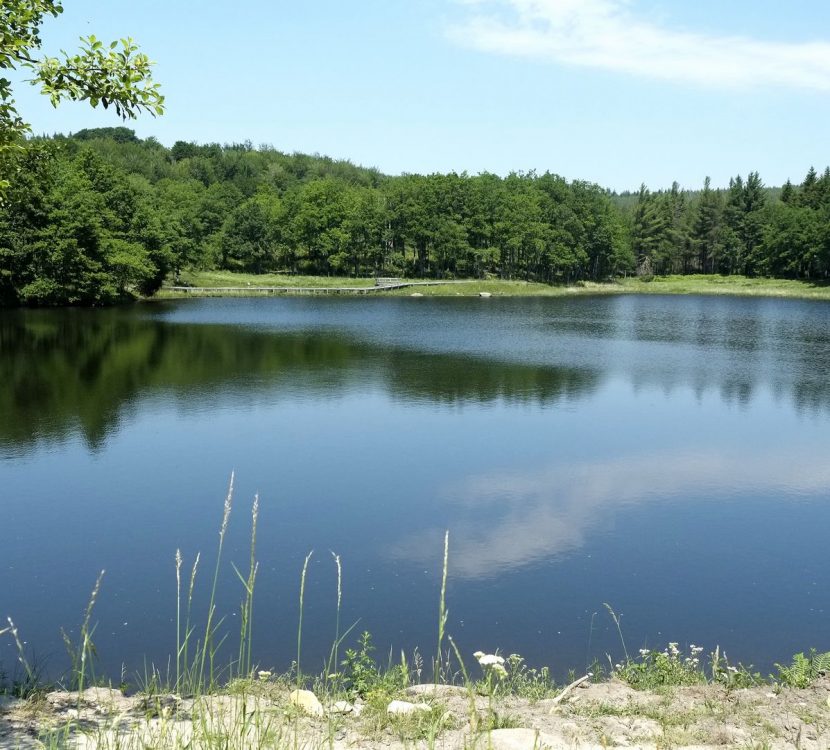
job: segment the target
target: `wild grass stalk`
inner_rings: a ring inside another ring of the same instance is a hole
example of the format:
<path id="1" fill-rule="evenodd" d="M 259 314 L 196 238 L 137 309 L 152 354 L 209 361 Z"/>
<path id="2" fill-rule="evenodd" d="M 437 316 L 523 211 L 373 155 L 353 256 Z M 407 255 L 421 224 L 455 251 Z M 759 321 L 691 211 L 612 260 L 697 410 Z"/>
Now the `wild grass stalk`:
<path id="1" fill-rule="evenodd" d="M 308 566 L 313 554 L 313 550 L 306 555 L 303 566 L 301 577 L 299 599 L 299 612 L 297 642 L 296 675 L 297 689 L 301 689 L 302 685 L 301 658 L 301 650 L 304 608 L 304 602 L 305 586 Z"/>
<path id="2" fill-rule="evenodd" d="M 258 568 L 258 564 L 255 559 L 256 541 L 259 506 L 259 495 L 255 494 L 252 510 L 252 518 L 249 567 L 247 578 L 243 577 L 237 567 L 233 565 L 234 570 L 242 583 L 245 593 L 245 597 L 240 608 L 240 633 L 237 669 L 239 676 L 250 676 L 252 669 L 252 618 L 255 584 Z"/>
<path id="3" fill-rule="evenodd" d="M 446 624 L 448 616 L 448 611 L 446 607 L 446 589 L 448 570 L 449 532 L 448 530 L 445 532 L 444 543 L 441 590 L 440 594 L 438 624 L 438 631 L 437 654 L 434 662 L 433 677 L 436 684 L 440 682 L 442 669 L 442 650 Z"/>
<path id="4" fill-rule="evenodd" d="M 6 617 L 10 626 L 0 631 L 0 635 L 9 632 L 16 644 L 18 655 L 18 661 L 23 668 L 25 675 L 24 689 L 17 691 L 24 694 L 30 690 L 33 690 L 37 686 L 38 680 L 37 674 L 30 664 L 25 654 L 24 646 L 20 639 L 18 631 L 11 617 Z"/>
<path id="5" fill-rule="evenodd" d="M 98 575 L 86 608 L 81 626 L 77 645 L 73 644 L 66 632 L 62 630 L 63 640 L 72 664 L 71 678 L 70 683 L 77 689 L 79 708 L 81 699 L 87 680 L 87 669 L 92 670 L 92 660 L 96 654 L 93 638 L 95 626 L 91 624 L 92 613 L 99 594 L 105 572 L 103 569 Z M 90 680 L 94 679 L 94 674 L 90 671 Z"/>
<path id="6" fill-rule="evenodd" d="M 175 558 L 177 591 L 176 606 L 176 686 L 176 692 L 179 692 L 179 688 L 181 675 L 181 658 L 182 654 L 181 635 L 181 569 L 183 560 L 180 549 L 176 549 Z"/>
<path id="7" fill-rule="evenodd" d="M 224 505 L 222 523 L 220 528 L 218 549 L 209 605 L 204 639 L 201 645 L 201 649 L 198 679 L 200 684 L 204 683 L 206 662 L 209 656 L 209 667 L 210 687 L 213 687 L 214 674 L 214 658 L 217 650 L 222 643 L 216 644 L 214 640 L 216 629 L 213 624 L 213 619 L 216 607 L 215 602 L 216 591 L 225 537 L 227 530 L 232 507 L 235 474 L 232 471 L 230 479 L 228 491 Z"/>
<path id="8" fill-rule="evenodd" d="M 341 639 L 340 629 L 342 594 L 342 570 L 341 559 L 339 555 L 331 551 L 332 556 L 337 570 L 337 595 L 335 621 L 335 636 L 326 669 L 326 681 L 337 672 L 339 664 L 338 657 L 338 652 Z"/>
<path id="9" fill-rule="evenodd" d="M 90 623 L 92 612 L 98 596 L 105 571 L 103 569 L 97 579 L 87 606 L 81 629 L 81 647 L 80 662 L 81 666 L 78 678 L 78 689 L 79 695 L 83 693 L 88 661 L 91 669 L 91 660 L 95 654 L 95 650 L 92 637 L 96 626 L 90 627 Z"/>
<path id="10" fill-rule="evenodd" d="M 625 656 L 626 662 L 630 662 L 631 661 L 626 645 L 621 628 L 620 618 L 608 603 L 604 603 L 605 608 L 607 609 L 615 624 L 619 635 Z"/>
<path id="11" fill-rule="evenodd" d="M 475 691 L 473 683 L 470 678 L 460 651 L 451 636 L 448 636 L 449 642 L 458 660 L 464 681 L 464 685 L 467 692 L 469 707 L 469 716 L 471 729 L 477 732 L 478 724 L 478 716 L 476 710 Z"/>
<path id="12" fill-rule="evenodd" d="M 590 658 L 591 651 L 593 630 L 594 626 L 594 622 L 597 614 L 597 612 L 593 612 L 590 619 L 588 636 L 586 652 L 586 670 L 590 672 L 591 656 Z"/>
<path id="13" fill-rule="evenodd" d="M 180 693 L 186 689 L 189 693 L 194 691 L 195 665 L 191 665 L 189 661 L 189 644 L 195 628 L 191 624 L 191 619 L 193 595 L 198 567 L 200 560 L 200 553 L 197 553 L 191 571 L 189 583 L 185 621 L 183 637 L 176 637 L 181 642 L 177 654 L 176 692 Z M 199 649 L 197 644 L 197 655 Z"/>

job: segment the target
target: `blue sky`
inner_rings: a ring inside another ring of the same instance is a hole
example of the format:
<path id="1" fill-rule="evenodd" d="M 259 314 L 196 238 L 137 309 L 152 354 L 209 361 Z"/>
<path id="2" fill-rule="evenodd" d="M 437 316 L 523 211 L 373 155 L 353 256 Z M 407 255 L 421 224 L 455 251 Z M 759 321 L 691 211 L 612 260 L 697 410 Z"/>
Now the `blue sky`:
<path id="1" fill-rule="evenodd" d="M 317 152 L 378 168 L 386 173 L 552 171 L 571 179 L 586 179 L 617 190 L 668 186 L 676 178 L 684 187 L 697 188 L 709 174 L 715 185 L 726 185 L 730 176 L 758 169 L 767 185 L 801 180 L 811 164 L 822 170 L 829 162 L 827 131 L 830 114 L 830 2 L 805 0 L 785 4 L 768 0 L 480 0 L 305 0 L 250 0 L 246 3 L 65 0 L 65 14 L 44 26 L 44 52 L 74 48 L 78 36 L 93 33 L 107 40 L 130 34 L 157 63 L 155 74 L 167 98 L 168 113 L 160 119 L 145 117 L 130 125 L 142 136 L 154 135 L 168 146 L 177 140 L 268 143 L 283 151 Z M 30 87 L 17 86 L 19 109 L 38 134 L 120 124 L 112 113 L 92 111 L 87 105 L 65 104 L 55 110 Z"/>

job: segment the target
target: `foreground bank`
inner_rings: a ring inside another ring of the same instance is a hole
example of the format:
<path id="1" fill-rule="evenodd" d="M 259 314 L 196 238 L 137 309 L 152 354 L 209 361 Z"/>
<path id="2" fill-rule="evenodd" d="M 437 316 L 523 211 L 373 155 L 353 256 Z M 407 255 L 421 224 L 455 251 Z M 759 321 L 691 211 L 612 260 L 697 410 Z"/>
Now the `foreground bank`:
<path id="1" fill-rule="evenodd" d="M 536 699 L 513 695 L 490 695 L 483 684 L 475 688 L 422 684 L 345 700 L 314 696 L 310 691 L 297 691 L 268 677 L 235 683 L 225 692 L 193 698 L 155 693 L 126 697 L 116 690 L 92 688 L 82 694 L 55 692 L 27 701 L 0 698 L 0 748 L 56 747 L 179 750 L 186 748 L 395 748 L 487 748 L 517 750 L 549 748 L 748 748 L 817 748 L 826 748 L 830 742 L 830 679 L 823 678 L 802 689 L 762 686 L 734 689 L 716 683 L 638 691 L 618 679 L 595 683 L 588 681 L 554 696 Z"/>

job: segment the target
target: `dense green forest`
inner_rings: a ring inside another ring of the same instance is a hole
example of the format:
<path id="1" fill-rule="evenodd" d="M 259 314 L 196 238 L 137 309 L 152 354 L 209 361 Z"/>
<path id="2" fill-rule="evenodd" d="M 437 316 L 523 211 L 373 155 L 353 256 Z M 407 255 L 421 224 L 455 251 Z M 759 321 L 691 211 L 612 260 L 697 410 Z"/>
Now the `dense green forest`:
<path id="1" fill-rule="evenodd" d="M 387 275 L 430 278 L 505 278 L 557 283 L 609 279 L 621 274 L 716 273 L 823 279 L 830 273 L 830 168 L 820 176 L 811 168 L 801 184 L 766 189 L 757 173 L 732 179 L 728 189 L 681 190 L 677 184 L 665 191 L 616 195 L 598 186 L 549 174 L 449 174 L 389 176 L 345 162 L 242 144 L 220 146 L 179 142 L 169 149 L 124 127 L 29 140 L 16 156 L 15 176 L 0 210 L 0 305 L 108 304 L 138 294 L 152 294 L 168 276 L 190 268 L 348 276 Z"/>

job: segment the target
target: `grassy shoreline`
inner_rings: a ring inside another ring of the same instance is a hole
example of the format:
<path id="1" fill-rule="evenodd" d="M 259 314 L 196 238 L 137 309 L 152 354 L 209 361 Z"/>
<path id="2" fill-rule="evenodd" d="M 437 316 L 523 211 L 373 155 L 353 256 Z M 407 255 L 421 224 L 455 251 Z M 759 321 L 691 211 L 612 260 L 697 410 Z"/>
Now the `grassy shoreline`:
<path id="1" fill-rule="evenodd" d="M 625 672 L 598 681 L 587 675 L 565 686 L 541 685 L 537 674 L 528 676 L 514 656 L 505 660 L 508 674 L 503 677 L 485 666 L 488 655 L 455 684 L 407 681 L 397 667 L 378 672 L 357 691 L 335 689 L 320 680 L 297 689 L 294 676 L 262 672 L 193 694 L 178 693 L 166 685 L 151 685 L 131 696 L 113 688 L 90 686 L 83 690 L 40 692 L 25 699 L 0 699 L 0 747 L 5 749 L 166 750 L 333 749 L 404 750 L 408 748 L 454 750 L 535 750 L 571 747 L 595 750 L 638 747 L 646 750 L 740 748 L 746 750 L 823 749 L 830 743 L 830 678 L 823 676 L 801 687 L 772 683 L 743 685 L 738 682 L 707 681 L 675 659 L 673 679 L 651 659 L 647 670 L 661 682 L 648 686 L 628 681 Z M 660 654 L 672 660 L 671 648 Z"/>
<path id="2" fill-rule="evenodd" d="M 262 669 L 252 658 L 251 616 L 254 600 L 259 496 L 253 499 L 248 576 L 234 566 L 242 591 L 237 653 L 225 664 L 219 650 L 234 626 L 216 611 L 214 595 L 233 506 L 234 479 L 232 474 L 223 508 L 213 576 L 206 583 L 211 594 L 206 616 L 200 617 L 191 609 L 200 555 L 195 558 L 189 571 L 178 549 L 175 554 L 176 602 L 176 653 L 165 669 L 149 666 L 132 696 L 95 676 L 94 611 L 104 572 L 97 578 L 75 642 L 66 637 L 72 667 L 63 685 L 44 684 L 11 618 L 0 632 L 17 651 L 20 682 L 0 686 L 0 748 L 75 748 L 89 750 L 212 750 L 357 748 L 530 749 L 579 746 L 586 748 L 647 747 L 651 750 L 705 746 L 826 748 L 830 742 L 830 652 L 799 655 L 768 679 L 732 662 L 717 648 L 705 662 L 703 647 L 670 643 L 661 650 L 644 648 L 630 657 L 617 614 L 605 605 L 618 631 L 625 658 L 606 667 L 597 663 L 588 674 L 572 673 L 565 684 L 556 684 L 549 668 L 530 668 L 518 654 L 461 653 L 447 628 L 446 583 L 451 564 L 449 531 L 445 536 L 438 618 L 437 656 L 431 661 L 415 652 L 377 661 L 369 633 L 357 636 L 351 627 L 341 631 L 341 558 L 332 552 L 337 585 L 337 613 L 331 654 L 321 673 L 301 670 L 304 594 L 309 552 L 300 577 L 296 662 L 284 674 Z"/>
<path id="3" fill-rule="evenodd" d="M 171 289 L 172 284 L 165 285 L 153 298 L 162 300 L 209 296 L 260 296 L 268 294 L 324 293 L 328 290 L 342 294 L 363 292 L 376 296 L 478 296 L 483 294 L 520 297 L 639 294 L 730 296 L 744 296 L 801 299 L 830 300 L 830 283 L 780 279 L 754 278 L 739 276 L 698 275 L 657 277 L 647 280 L 639 278 L 625 278 L 606 283 L 584 282 L 568 286 L 553 286 L 539 283 L 513 280 L 455 280 L 444 282 L 402 279 L 408 286 L 394 289 L 377 289 L 373 278 L 301 276 L 277 274 L 258 275 L 213 271 L 192 271 L 181 274 L 181 285 L 192 287 L 190 291 Z"/>

